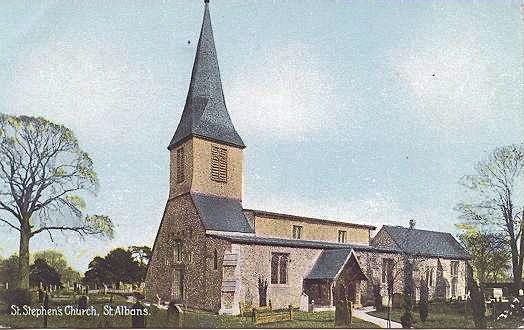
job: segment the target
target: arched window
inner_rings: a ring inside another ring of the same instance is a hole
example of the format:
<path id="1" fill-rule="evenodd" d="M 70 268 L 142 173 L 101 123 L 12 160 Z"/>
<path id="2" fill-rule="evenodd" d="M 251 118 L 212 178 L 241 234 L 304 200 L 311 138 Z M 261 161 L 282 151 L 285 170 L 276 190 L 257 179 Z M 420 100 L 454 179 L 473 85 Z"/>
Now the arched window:
<path id="1" fill-rule="evenodd" d="M 218 254 L 216 248 L 214 251 L 214 257 L 213 262 L 215 263 L 213 263 L 215 271 L 217 268 L 218 270 Z"/>

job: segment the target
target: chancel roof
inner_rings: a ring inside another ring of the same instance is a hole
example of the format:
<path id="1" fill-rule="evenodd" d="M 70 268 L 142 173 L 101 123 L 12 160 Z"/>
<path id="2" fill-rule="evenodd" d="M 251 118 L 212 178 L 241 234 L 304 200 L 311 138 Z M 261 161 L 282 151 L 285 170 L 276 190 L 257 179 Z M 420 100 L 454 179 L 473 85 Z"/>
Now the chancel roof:
<path id="1" fill-rule="evenodd" d="M 202 26 L 198 44 L 188 92 L 185 105 L 180 122 L 168 147 L 170 150 L 190 136 L 195 136 L 242 148 L 246 147 L 234 127 L 226 107 L 213 35 L 208 3 L 206 1 Z"/>
<path id="2" fill-rule="evenodd" d="M 384 225 L 381 230 L 384 230 L 395 243 L 390 244 L 379 241 L 372 240 L 371 244 L 376 247 L 389 248 L 396 246 L 403 251 L 412 255 L 429 256 L 448 258 L 465 259 L 469 258 L 469 254 L 456 240 L 450 233 L 407 228 L 399 226 L 392 226 Z"/>

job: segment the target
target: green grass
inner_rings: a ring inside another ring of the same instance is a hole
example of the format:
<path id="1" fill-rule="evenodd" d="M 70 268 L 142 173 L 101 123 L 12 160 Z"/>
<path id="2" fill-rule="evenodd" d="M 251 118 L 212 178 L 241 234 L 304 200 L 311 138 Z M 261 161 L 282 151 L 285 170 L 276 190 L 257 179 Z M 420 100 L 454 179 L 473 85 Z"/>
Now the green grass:
<path id="1" fill-rule="evenodd" d="M 322 312 L 308 313 L 298 311 L 294 313 L 294 320 L 260 324 L 256 325 L 253 323 L 251 317 L 246 317 L 222 315 L 218 315 L 201 312 L 185 312 L 184 327 L 193 328 L 334 328 L 334 312 Z M 349 328 L 376 328 L 376 325 L 353 317 L 353 322 Z"/>
<path id="2" fill-rule="evenodd" d="M 220 315 L 199 311 L 185 311 L 183 321 L 183 328 L 334 328 L 334 312 L 326 312 L 308 313 L 298 311 L 294 313 L 294 320 L 255 325 L 250 317 L 245 317 L 225 315 Z M 90 295 L 88 306 L 94 306 L 100 316 L 73 316 L 65 315 L 48 317 L 48 328 L 131 328 L 131 316 L 104 316 L 102 313 L 105 305 L 109 304 L 109 296 L 99 295 Z M 17 315 L 10 315 L 6 306 L 0 302 L 0 325 L 15 328 L 40 328 L 44 326 L 43 317 Z M 171 318 L 169 319 L 166 310 L 162 310 L 155 307 L 149 307 L 150 314 L 147 318 L 146 328 L 172 328 L 176 326 Z M 377 328 L 374 324 L 354 318 L 350 328 Z M 72 296 L 68 300 L 58 302 L 51 299 L 49 308 L 56 308 L 68 305 L 76 305 Z M 130 305 L 123 296 L 114 295 L 112 305 Z M 32 308 L 37 308 L 42 304 L 34 304 Z M 38 300 L 34 296 L 34 301 Z"/>
<path id="3" fill-rule="evenodd" d="M 459 308 L 443 303 L 439 303 L 437 304 L 430 304 L 427 320 L 423 323 L 420 319 L 418 309 L 413 310 L 413 316 L 416 323 L 414 328 L 475 328 L 475 326 L 470 311 L 466 315 L 463 308 Z M 517 325 L 509 323 L 508 322 L 495 324 L 492 319 L 491 315 L 488 314 L 487 319 L 487 323 L 488 327 L 499 328 L 515 328 Z M 403 313 L 402 309 L 398 308 L 393 308 L 391 314 L 392 321 L 400 322 L 400 318 Z M 378 311 L 367 313 L 387 320 L 387 310 L 376 312 Z"/>

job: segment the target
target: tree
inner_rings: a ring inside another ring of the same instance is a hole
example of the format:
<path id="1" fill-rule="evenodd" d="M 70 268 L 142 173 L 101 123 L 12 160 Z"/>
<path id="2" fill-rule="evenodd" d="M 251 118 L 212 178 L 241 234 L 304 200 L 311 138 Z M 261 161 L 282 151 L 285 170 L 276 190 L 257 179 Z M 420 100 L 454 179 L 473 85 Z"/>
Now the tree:
<path id="1" fill-rule="evenodd" d="M 52 267 L 43 259 L 36 259 L 33 265 L 30 266 L 30 270 L 29 281 L 32 286 L 39 286 L 41 282 L 47 289 L 51 285 L 61 286 L 60 275 L 57 270 Z"/>
<path id="2" fill-rule="evenodd" d="M 461 242 L 469 252 L 471 257 L 470 263 L 474 270 L 475 276 L 480 283 L 484 283 L 490 281 L 495 282 L 506 279 L 511 257 L 511 252 L 507 249 L 508 241 L 504 233 L 498 232 L 491 232 L 483 231 L 471 225 L 465 224 L 459 224 L 456 226 L 464 232 L 458 236 Z"/>
<path id="3" fill-rule="evenodd" d="M 473 201 L 462 202 L 455 208 L 461 213 L 461 217 L 470 223 L 491 226 L 494 230 L 504 233 L 508 239 L 508 244 L 511 254 L 513 278 L 513 294 L 518 295 L 521 283 L 524 256 L 523 221 L 524 213 L 522 196 L 524 191 L 522 176 L 524 165 L 524 144 L 517 144 L 497 148 L 485 159 L 479 162 L 476 167 L 476 174 L 463 177 L 461 183 L 474 194 Z"/>
<path id="4" fill-rule="evenodd" d="M 113 225 L 108 217 L 99 215 L 85 215 L 86 203 L 78 193 L 86 192 L 95 194 L 98 186 L 97 176 L 91 159 L 87 153 L 81 150 L 79 144 L 72 131 L 61 125 L 55 124 L 41 117 L 0 115 L 0 222 L 19 232 L 19 269 L 20 273 L 19 284 L 22 288 L 29 288 L 29 242 L 34 236 L 44 232 L 49 233 L 49 238 L 53 240 L 53 231 L 74 232 L 82 237 L 89 235 L 112 237 Z"/>
<path id="5" fill-rule="evenodd" d="M 45 260 L 48 265 L 54 269 L 57 270 L 60 275 L 62 283 L 76 283 L 80 281 L 81 275 L 79 272 L 71 268 L 64 256 L 61 252 L 54 250 L 44 250 L 33 253 L 33 257 L 35 260 L 39 258 Z"/>
<path id="6" fill-rule="evenodd" d="M 147 265 L 152 255 L 152 251 L 150 247 L 146 246 L 130 246 L 129 249 L 131 251 L 133 259 L 140 263 L 140 264 Z"/>
<path id="7" fill-rule="evenodd" d="M 85 273 L 84 277 L 84 281 L 88 284 L 94 284 L 101 285 L 110 283 L 110 271 L 106 264 L 105 258 L 97 256 L 88 264 L 88 269 Z"/>
<path id="8" fill-rule="evenodd" d="M 482 290 L 476 281 L 473 277 L 473 271 L 471 265 L 467 264 L 467 285 L 470 296 L 473 318 L 476 328 L 485 328 L 487 327 L 485 315 L 485 299 L 484 294 Z"/>
<path id="9" fill-rule="evenodd" d="M 403 328 L 412 328 L 414 324 L 414 321 L 412 313 L 412 307 L 414 295 L 413 270 L 413 264 L 407 257 L 404 261 L 404 288 L 403 292 L 404 296 L 404 302 L 403 306 L 404 312 L 401 318 L 401 323 Z"/>
<path id="10" fill-rule="evenodd" d="M 120 282 L 124 283 L 133 284 L 142 282 L 145 275 L 145 265 L 140 263 L 133 258 L 133 254 L 130 249 L 117 248 L 117 249 L 112 250 L 104 257 L 95 257 L 89 264 L 89 268 L 85 275 L 85 282 L 100 285 L 107 285 L 116 284 Z"/>
<path id="11" fill-rule="evenodd" d="M 423 279 L 425 278 L 421 278 L 420 283 L 420 291 L 419 310 L 420 321 L 424 322 L 427 320 L 428 313 L 429 297 L 429 292 L 428 283 Z"/>
<path id="12" fill-rule="evenodd" d="M 9 258 L 5 259 L 0 262 L 0 282 L 5 282 L 9 283 L 9 288 L 13 288 L 18 284 L 19 278 L 18 261 L 18 257 L 15 253 L 9 257 Z"/>
<path id="13" fill-rule="evenodd" d="M 139 268 L 139 273 L 137 277 L 139 278 L 141 282 L 145 280 L 146 275 L 147 271 L 147 266 L 152 255 L 152 251 L 150 247 L 146 246 L 130 246 L 129 249 L 131 251 L 133 259 L 137 262 L 138 262 Z"/>
<path id="14" fill-rule="evenodd" d="M 133 283 L 137 283 L 141 281 L 142 274 L 141 273 L 139 264 L 133 259 L 131 251 L 127 249 L 119 248 L 110 251 L 105 258 L 105 262 L 110 272 L 111 278 L 115 284 L 121 282 L 130 284 Z"/>

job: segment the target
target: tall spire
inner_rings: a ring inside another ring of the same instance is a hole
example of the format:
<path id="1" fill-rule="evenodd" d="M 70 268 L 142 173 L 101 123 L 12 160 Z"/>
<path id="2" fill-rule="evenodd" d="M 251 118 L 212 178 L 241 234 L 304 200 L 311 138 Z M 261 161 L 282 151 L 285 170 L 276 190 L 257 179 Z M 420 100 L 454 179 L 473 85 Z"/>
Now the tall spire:
<path id="1" fill-rule="evenodd" d="M 205 0 L 205 7 L 203 21 L 195 58 L 186 102 L 181 119 L 174 135 L 168 147 L 170 150 L 190 136 L 195 136 L 238 147 L 245 148 L 244 144 L 234 127 L 226 107 L 222 86 L 214 41 L 209 9 L 209 0 Z"/>

